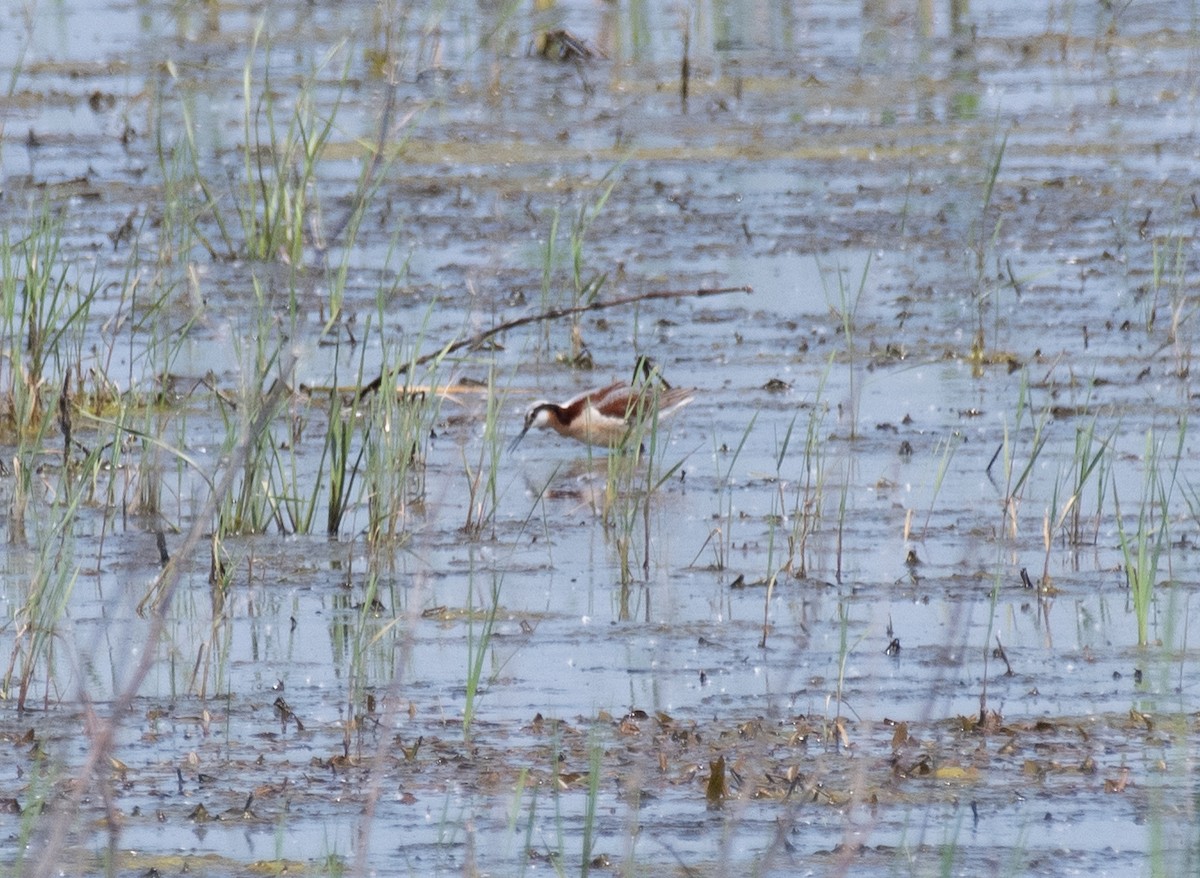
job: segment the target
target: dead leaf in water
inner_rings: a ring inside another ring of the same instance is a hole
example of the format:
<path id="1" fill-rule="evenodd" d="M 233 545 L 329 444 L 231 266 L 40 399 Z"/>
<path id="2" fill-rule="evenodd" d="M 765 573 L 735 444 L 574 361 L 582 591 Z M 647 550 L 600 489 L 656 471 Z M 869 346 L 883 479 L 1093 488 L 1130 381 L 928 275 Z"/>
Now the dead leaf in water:
<path id="1" fill-rule="evenodd" d="M 1123 793 L 1127 786 L 1130 772 L 1128 768 L 1124 768 L 1119 779 L 1107 779 L 1104 786 L 1106 793 Z"/>
<path id="2" fill-rule="evenodd" d="M 400 746 L 406 762 L 411 762 L 415 761 L 419 750 L 424 740 L 423 736 L 419 736 L 415 742 L 409 747 Z"/>
<path id="3" fill-rule="evenodd" d="M 706 786 L 706 797 L 709 808 L 720 808 L 727 793 L 725 770 L 726 766 L 723 754 L 717 760 L 710 762 L 710 776 Z"/>
<path id="4" fill-rule="evenodd" d="M 561 789 L 566 790 L 582 781 L 586 781 L 589 775 L 585 772 L 562 772 L 557 775 L 558 784 Z"/>
<path id="5" fill-rule="evenodd" d="M 980 773 L 978 769 L 971 766 L 946 765 L 940 766 L 933 772 L 934 779 L 943 780 L 972 781 L 978 779 Z"/>
<path id="6" fill-rule="evenodd" d="M 191 821 L 202 823 L 207 822 L 211 819 L 207 810 L 203 804 L 198 804 L 187 816 Z"/>
<path id="7" fill-rule="evenodd" d="M 1023 762 L 1022 771 L 1025 775 L 1040 778 L 1045 776 L 1047 770 L 1045 765 L 1034 760 L 1028 759 Z"/>
<path id="8" fill-rule="evenodd" d="M 590 47 L 585 40 L 564 29 L 557 29 L 539 33 L 535 39 L 533 49 L 535 54 L 543 58 L 560 62 L 574 62 L 578 63 L 593 60 L 598 53 Z"/>
<path id="9" fill-rule="evenodd" d="M 756 739 L 762 730 L 762 724 L 760 719 L 754 719 L 738 725 L 738 735 L 743 738 Z"/>
<path id="10" fill-rule="evenodd" d="M 1145 727 L 1146 731 L 1153 731 L 1155 726 L 1153 717 L 1149 714 L 1140 712 L 1135 709 L 1130 709 L 1129 715 L 1131 720 L 1135 725 L 1139 724 Z"/>
<path id="11" fill-rule="evenodd" d="M 126 780 L 128 770 L 128 766 L 119 759 L 110 756 L 109 758 L 110 766 L 114 775 L 118 777 L 123 781 Z"/>
<path id="12" fill-rule="evenodd" d="M 834 726 L 838 739 L 839 743 L 842 748 L 849 749 L 851 745 L 846 725 L 846 719 L 843 717 L 838 717 L 835 721 Z"/>
<path id="13" fill-rule="evenodd" d="M 901 771 L 902 775 L 908 777 L 925 777 L 932 773 L 933 769 L 929 755 L 922 755 L 918 760 Z"/>

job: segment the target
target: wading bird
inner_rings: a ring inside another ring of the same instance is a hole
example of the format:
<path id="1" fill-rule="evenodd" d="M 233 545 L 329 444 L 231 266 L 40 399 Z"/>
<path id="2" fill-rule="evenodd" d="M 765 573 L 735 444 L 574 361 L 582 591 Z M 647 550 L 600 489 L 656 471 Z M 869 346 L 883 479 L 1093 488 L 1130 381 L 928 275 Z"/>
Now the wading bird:
<path id="1" fill-rule="evenodd" d="M 673 388 L 647 383 L 635 387 L 619 381 L 605 387 L 587 391 L 561 404 L 543 401 L 536 402 L 526 413 L 523 428 L 510 447 L 514 450 L 530 428 L 550 429 L 563 436 L 591 445 L 607 447 L 620 446 L 635 427 L 649 422 L 655 417 L 664 418 L 693 400 L 696 392 L 694 388 Z"/>

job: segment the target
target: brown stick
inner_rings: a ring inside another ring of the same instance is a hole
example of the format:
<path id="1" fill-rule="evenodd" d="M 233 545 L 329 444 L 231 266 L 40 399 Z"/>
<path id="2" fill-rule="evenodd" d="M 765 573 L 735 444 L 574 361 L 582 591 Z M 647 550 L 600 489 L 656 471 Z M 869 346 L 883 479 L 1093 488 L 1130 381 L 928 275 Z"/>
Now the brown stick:
<path id="1" fill-rule="evenodd" d="M 683 113 L 687 115 L 689 90 L 690 68 L 689 56 L 690 40 L 690 16 L 685 19 L 683 38 L 683 48 L 680 79 L 681 108 Z"/>
<path id="2" fill-rule="evenodd" d="M 650 300 L 704 297 L 735 292 L 753 293 L 753 289 L 747 285 L 740 286 L 713 288 L 702 288 L 694 290 L 656 291 L 572 307 L 554 309 L 513 319 L 464 339 L 450 343 L 434 352 L 420 357 L 399 367 L 396 374 L 403 374 L 411 369 L 464 348 L 474 347 L 494 336 L 514 328 L 533 323 L 546 322 L 589 312 L 609 309 Z M 359 402 L 367 395 L 380 389 L 383 378 L 383 373 L 362 387 L 356 398 Z"/>

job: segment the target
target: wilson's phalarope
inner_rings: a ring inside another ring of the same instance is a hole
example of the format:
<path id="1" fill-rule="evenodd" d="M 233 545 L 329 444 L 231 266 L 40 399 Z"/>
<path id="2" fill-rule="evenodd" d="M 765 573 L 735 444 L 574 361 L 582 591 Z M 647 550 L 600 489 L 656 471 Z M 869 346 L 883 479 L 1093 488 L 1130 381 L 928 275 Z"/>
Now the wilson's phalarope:
<path id="1" fill-rule="evenodd" d="M 605 387 L 587 391 L 561 404 L 542 401 L 535 403 L 526 414 L 523 428 L 509 448 L 514 450 L 530 428 L 551 429 L 563 436 L 591 445 L 608 447 L 620 445 L 632 429 L 654 417 L 663 418 L 692 401 L 696 392 L 694 388 L 675 388 L 646 384 L 636 387 L 619 381 Z"/>

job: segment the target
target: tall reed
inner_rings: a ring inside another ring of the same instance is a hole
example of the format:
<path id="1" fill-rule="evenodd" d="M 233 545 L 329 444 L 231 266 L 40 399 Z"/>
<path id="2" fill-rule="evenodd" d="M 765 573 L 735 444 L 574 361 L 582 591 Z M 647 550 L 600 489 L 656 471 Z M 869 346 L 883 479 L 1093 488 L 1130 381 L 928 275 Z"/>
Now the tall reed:
<path id="1" fill-rule="evenodd" d="M 495 379 L 495 368 L 491 367 L 488 372 L 483 432 L 478 454 L 473 469 L 464 447 L 463 462 L 468 488 L 467 517 L 464 527 L 465 532 L 474 537 L 481 536 L 487 528 L 491 527 L 491 537 L 495 538 L 495 515 L 500 502 L 499 479 L 502 467 L 503 447 L 499 414 L 502 410 L 506 394 L 497 390 Z"/>

